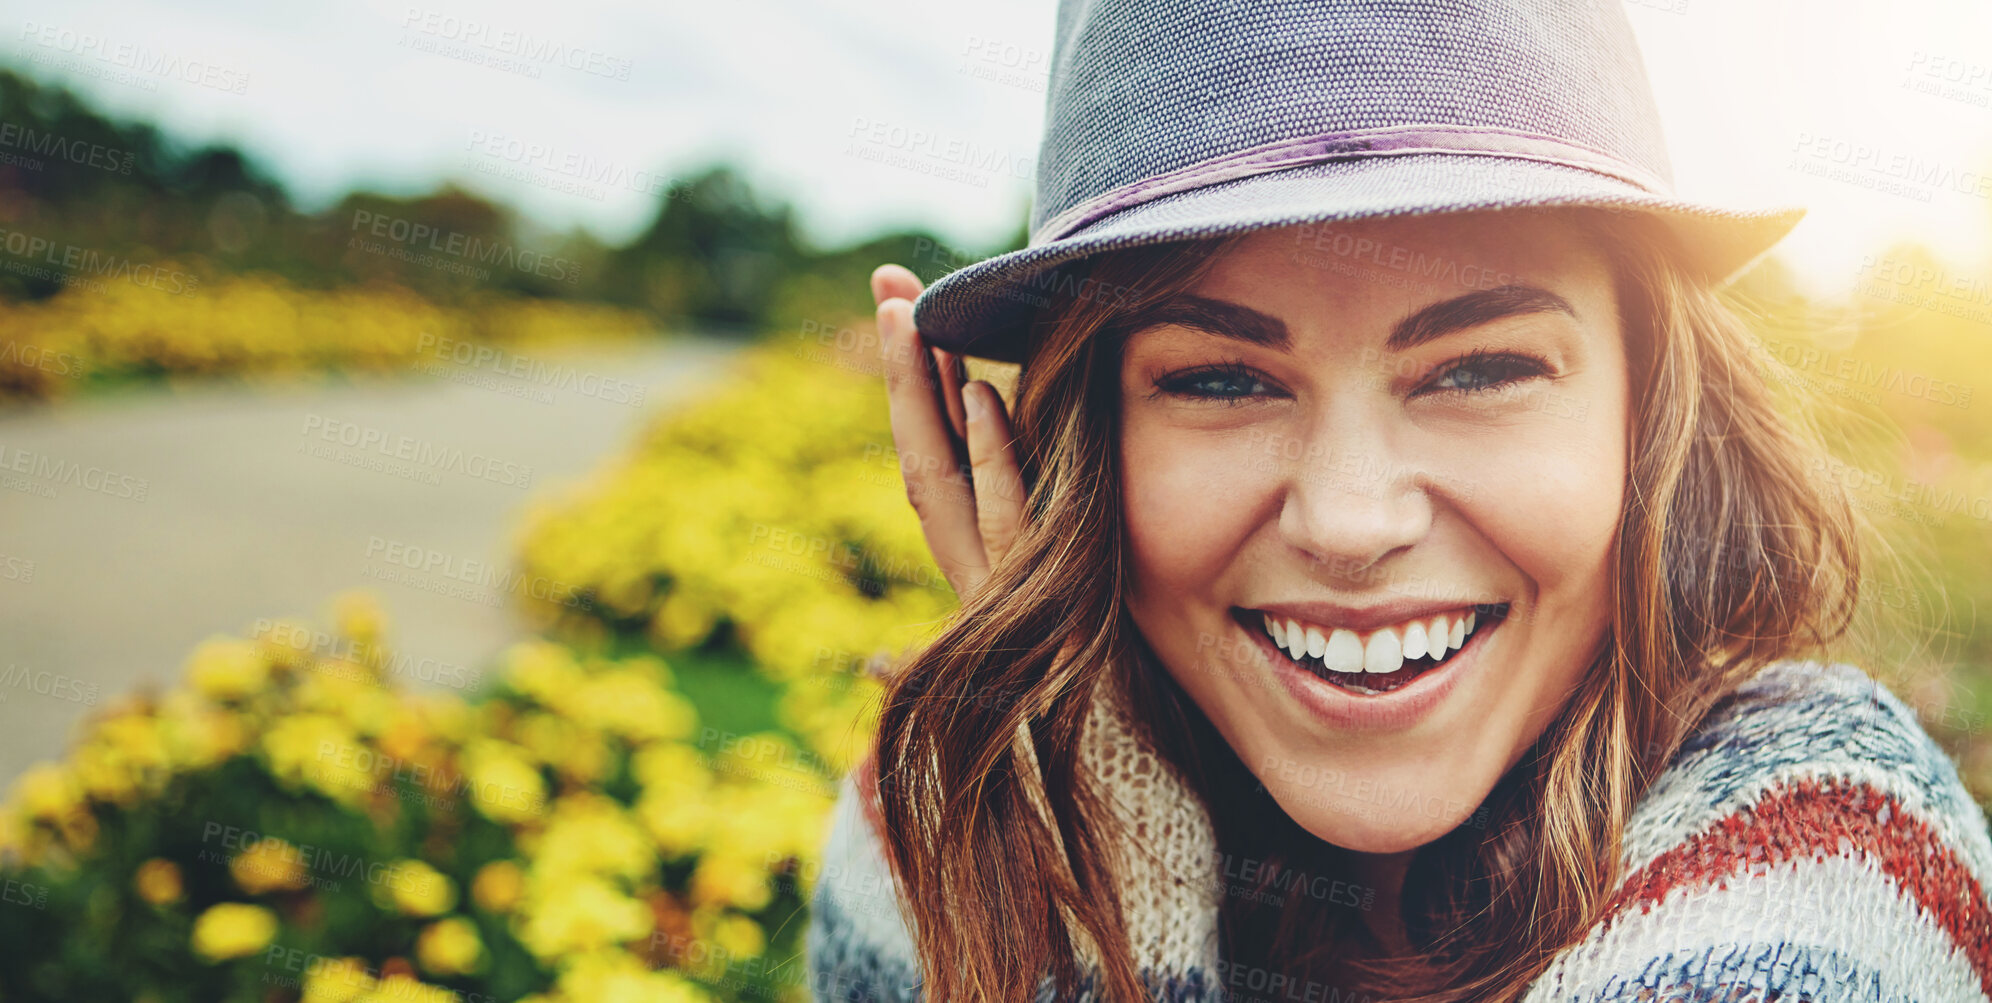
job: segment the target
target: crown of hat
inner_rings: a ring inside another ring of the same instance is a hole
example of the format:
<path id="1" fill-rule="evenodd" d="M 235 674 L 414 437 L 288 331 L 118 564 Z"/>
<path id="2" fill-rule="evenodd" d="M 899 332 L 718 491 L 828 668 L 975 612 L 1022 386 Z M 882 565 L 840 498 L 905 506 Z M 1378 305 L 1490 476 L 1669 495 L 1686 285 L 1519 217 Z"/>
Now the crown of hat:
<path id="1" fill-rule="evenodd" d="M 1630 24 L 1618 0 L 1231 0 L 1219 4 L 1181 0 L 1061 0 L 1030 225 L 1032 245 L 1049 242 L 1131 202 L 1313 159 L 1439 151 L 1543 158 L 1615 175 L 1658 194 L 1671 194 L 1672 173 L 1655 104 Z"/>

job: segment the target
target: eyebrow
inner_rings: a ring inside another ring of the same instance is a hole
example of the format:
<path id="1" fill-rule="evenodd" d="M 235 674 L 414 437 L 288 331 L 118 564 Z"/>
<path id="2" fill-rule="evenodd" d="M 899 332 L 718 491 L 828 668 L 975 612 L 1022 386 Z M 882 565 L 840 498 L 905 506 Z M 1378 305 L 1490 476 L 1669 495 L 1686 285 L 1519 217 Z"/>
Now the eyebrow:
<path id="1" fill-rule="evenodd" d="M 1472 292 L 1427 305 L 1394 325 L 1385 346 L 1388 351 L 1406 351 L 1453 333 L 1509 316 L 1560 311 L 1574 318 L 1578 314 L 1564 298 L 1548 290 L 1526 284 L 1510 284 Z M 1233 302 L 1185 293 L 1133 316 L 1124 327 L 1130 332 L 1168 323 L 1195 329 L 1217 336 L 1287 352 L 1292 346 L 1291 334 L 1281 319 Z"/>

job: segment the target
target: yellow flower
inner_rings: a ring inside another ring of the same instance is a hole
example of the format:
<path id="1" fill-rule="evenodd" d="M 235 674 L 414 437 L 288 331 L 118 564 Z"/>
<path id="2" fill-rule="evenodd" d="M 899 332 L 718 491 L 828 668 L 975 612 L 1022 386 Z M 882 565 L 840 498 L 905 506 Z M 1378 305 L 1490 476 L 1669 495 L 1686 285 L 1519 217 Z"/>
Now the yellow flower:
<path id="1" fill-rule="evenodd" d="M 416 948 L 417 957 L 423 968 L 433 974 L 446 976 L 466 974 L 476 971 L 480 966 L 484 953 L 483 945 L 474 925 L 464 917 L 451 917 L 428 925 L 418 936 Z"/>
<path id="2" fill-rule="evenodd" d="M 542 301 L 498 293 L 446 308 L 404 290 L 306 290 L 267 276 L 218 277 L 201 263 L 161 261 L 162 273 L 177 265 L 204 281 L 184 294 L 162 301 L 155 291 L 129 285 L 86 295 L 71 293 L 28 304 L 0 304 L 0 328 L 30 333 L 38 352 L 0 361 L 11 391 L 44 396 L 59 396 L 81 382 L 73 377 L 144 368 L 176 373 L 234 372 L 252 381 L 281 379 L 330 365 L 377 370 L 450 354 L 437 349 L 491 342 L 511 346 L 633 338 L 650 328 L 640 313 L 622 308 Z M 66 365 L 34 367 L 32 360 L 66 358 Z"/>
<path id="3" fill-rule="evenodd" d="M 705 990 L 673 971 L 648 969 L 639 960 L 623 951 L 598 951 L 581 955 L 571 960 L 557 981 L 561 995 L 569 999 L 589 1001 L 593 1003 L 705 1003 L 711 999 Z"/>
<path id="4" fill-rule="evenodd" d="M 697 902 L 731 905 L 750 912 L 765 907 L 772 897 L 766 864 L 748 859 L 735 852 L 714 850 L 702 856 L 692 876 L 690 889 L 692 897 Z"/>
<path id="5" fill-rule="evenodd" d="M 199 645 L 186 661 L 186 671 L 189 679 L 196 689 L 212 698 L 224 700 L 249 696 L 261 690 L 268 681 L 270 665 L 257 644 L 245 639 L 216 635 Z"/>
<path id="6" fill-rule="evenodd" d="M 141 898 L 156 906 L 163 906 L 179 900 L 183 893 L 183 885 L 181 871 L 173 862 L 160 858 L 152 858 L 141 864 L 134 874 L 133 888 Z"/>
<path id="7" fill-rule="evenodd" d="M 377 685 L 371 678 L 319 670 L 306 676 L 298 687 L 295 697 L 298 708 L 309 711 L 321 711 L 338 716 L 357 732 L 368 735 L 378 734 L 391 723 L 401 705 L 395 695 Z"/>
<path id="8" fill-rule="evenodd" d="M 602 672 L 590 678 L 573 697 L 568 706 L 568 713 L 580 723 L 621 736 L 633 744 L 668 738 L 681 739 L 693 733 L 697 726 L 696 709 L 681 696 L 662 687 L 658 680 L 659 672 L 633 667 Z M 661 666 L 660 660 L 644 660 Z"/>
<path id="9" fill-rule="evenodd" d="M 664 649 L 682 649 L 703 641 L 711 634 L 724 609 L 681 588 L 666 597 L 649 619 L 649 637 Z"/>
<path id="10" fill-rule="evenodd" d="M 739 913 L 729 913 L 715 921 L 709 936 L 722 950 L 725 956 L 732 959 L 752 958 L 761 955 L 767 946 L 766 934 L 762 927 L 752 919 Z"/>
<path id="11" fill-rule="evenodd" d="M 518 901 L 523 891 L 525 876 L 523 870 L 515 861 L 499 860 L 487 864 L 479 870 L 473 880 L 472 897 L 479 907 L 489 912 L 498 913 L 508 912 Z"/>
<path id="12" fill-rule="evenodd" d="M 524 919 L 519 931 L 521 941 L 541 959 L 554 959 L 576 952 L 606 947 L 645 936 L 652 931 L 654 918 L 649 909 L 605 880 L 592 876 L 560 876 L 545 881 L 534 875 L 531 897 L 521 913 Z"/>
<path id="13" fill-rule="evenodd" d="M 631 771 L 646 790 L 659 789 L 673 792 L 702 793 L 711 783 L 712 775 L 700 752 L 691 746 L 678 743 L 657 743 L 646 746 L 632 757 Z"/>
<path id="14" fill-rule="evenodd" d="M 250 894 L 263 894 L 270 891 L 302 889 L 309 881 L 298 849 L 280 838 L 269 837 L 260 840 L 231 859 L 229 869 L 238 886 Z"/>
<path id="15" fill-rule="evenodd" d="M 685 648 L 703 641 L 712 631 L 722 610 L 714 604 L 694 598 L 682 590 L 671 592 L 653 615 L 649 625 L 649 636 L 662 647 L 669 649 Z"/>
<path id="16" fill-rule="evenodd" d="M 493 739 L 475 741 L 463 751 L 462 764 L 468 788 L 466 794 L 471 804 L 483 815 L 501 823 L 519 823 L 539 817 L 545 810 L 545 785 L 540 771 L 516 745 Z"/>
<path id="17" fill-rule="evenodd" d="M 72 753 L 72 766 L 86 793 L 94 800 L 129 806 L 137 799 L 147 775 L 133 764 L 122 760 L 114 749 L 97 740 L 87 740 Z"/>
<path id="18" fill-rule="evenodd" d="M 211 962 L 246 956 L 261 950 L 271 942 L 278 929 L 277 917 L 270 910 L 257 906 L 239 903 L 221 903 L 207 909 L 195 921 L 191 937 L 192 948 L 197 954 Z"/>
<path id="19" fill-rule="evenodd" d="M 335 622 L 340 633 L 361 648 L 372 648 L 387 631 L 388 618 L 377 596 L 365 589 L 351 589 L 334 596 L 331 602 Z"/>
<path id="20" fill-rule="evenodd" d="M 586 873 L 640 880 L 656 867 L 656 856 L 644 833 L 621 806 L 610 798 L 590 793 L 579 793 L 561 798 L 555 804 L 549 822 L 532 854 L 536 875 L 551 876 L 569 872 Z"/>
<path id="21" fill-rule="evenodd" d="M 174 689 L 162 698 L 158 713 L 160 736 L 171 767 L 180 770 L 196 770 L 215 765 L 246 749 L 252 740 L 242 714 L 230 709 L 216 707 L 186 689 Z"/>
<path id="22" fill-rule="evenodd" d="M 352 957 L 334 959 L 316 956 L 306 971 L 301 1003 L 349 1003 L 374 989 L 375 981 L 361 959 Z"/>
<path id="23" fill-rule="evenodd" d="M 645 791 L 633 809 L 659 848 L 660 853 L 668 858 L 688 854 L 703 846 L 714 821 L 714 807 L 709 800 L 695 793 L 690 795 L 659 789 Z"/>
<path id="24" fill-rule="evenodd" d="M 404 698 L 405 704 L 418 714 L 425 727 L 438 737 L 449 742 L 460 744 L 467 739 L 476 724 L 475 715 L 465 700 L 453 694 L 437 692 L 412 693 Z"/>
<path id="25" fill-rule="evenodd" d="M 454 906 L 457 896 L 455 885 L 450 879 L 422 860 L 404 859 L 395 862 L 389 869 L 382 882 L 373 889 L 375 897 L 384 907 L 390 906 L 405 914 L 419 917 L 436 915 L 447 911 Z"/>
<path id="26" fill-rule="evenodd" d="M 303 713 L 283 717 L 264 735 L 262 745 L 273 775 L 291 785 L 307 785 L 344 804 L 355 805 L 373 790 L 377 780 L 372 770 L 383 763 L 343 721 L 328 714 Z"/>
<path id="27" fill-rule="evenodd" d="M 821 761 L 805 753 L 786 737 L 774 732 L 760 732 L 721 743 L 714 767 L 717 772 L 761 786 L 771 786 L 790 791 L 813 791 L 827 798 L 834 798 L 835 785 L 826 775 Z"/>
<path id="28" fill-rule="evenodd" d="M 133 770 L 165 769 L 170 760 L 159 731 L 157 719 L 148 711 L 135 711 L 103 719 L 91 734 L 93 744 L 100 745 L 122 764 Z"/>
<path id="29" fill-rule="evenodd" d="M 572 652 L 562 645 L 546 641 L 526 641 L 514 645 L 503 655 L 506 666 L 506 681 L 512 688 L 545 706 L 558 707 L 578 688 L 585 678 Z"/>
<path id="30" fill-rule="evenodd" d="M 433 761 L 439 758 L 432 746 L 433 736 L 422 714 L 406 700 L 389 697 L 394 703 L 391 715 L 375 739 L 383 753 L 396 763 L 411 763 L 424 760 Z M 434 765 L 431 761 L 422 765 Z"/>
<path id="31" fill-rule="evenodd" d="M 394 974 L 381 979 L 368 994 L 356 999 L 354 1003 L 457 1003 L 459 998 L 456 993 L 448 989 L 423 983 L 406 975 Z"/>
<path id="32" fill-rule="evenodd" d="M 601 779 L 612 765 L 613 753 L 602 735 L 581 725 L 551 713 L 531 712 L 520 715 L 514 727 L 518 741 L 542 761 L 558 766 L 566 775 L 584 783 L 592 783 Z"/>
<path id="33" fill-rule="evenodd" d="M 772 862 L 791 856 L 806 856 L 812 854 L 823 836 L 833 801 L 815 791 L 801 790 L 770 784 L 754 785 L 726 785 L 713 800 L 713 820 L 706 837 L 707 845 L 742 862 Z"/>
<path id="34" fill-rule="evenodd" d="M 41 762 L 30 767 L 14 783 L 13 797 L 29 819 L 55 820 L 78 810 L 82 805 L 82 792 L 72 772 L 59 763 Z"/>

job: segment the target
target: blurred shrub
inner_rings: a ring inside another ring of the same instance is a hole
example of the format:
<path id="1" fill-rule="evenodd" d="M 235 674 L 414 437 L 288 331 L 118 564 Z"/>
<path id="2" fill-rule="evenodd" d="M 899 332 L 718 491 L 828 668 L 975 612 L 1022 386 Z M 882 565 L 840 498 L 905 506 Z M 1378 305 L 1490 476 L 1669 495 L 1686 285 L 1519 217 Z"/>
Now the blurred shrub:
<path id="1" fill-rule="evenodd" d="M 877 686 L 863 670 L 922 640 L 958 603 L 925 544 L 917 516 L 908 504 L 876 360 L 836 350 L 836 336 L 778 338 L 746 354 L 722 384 L 649 430 L 634 449 L 566 493 L 538 501 L 520 534 L 520 561 L 528 571 L 562 583 L 589 601 L 542 601 L 533 608 L 544 628 L 585 647 L 625 638 L 665 650 L 738 644 L 768 676 L 789 686 L 783 721 L 840 770 L 853 763 Z"/>
<path id="2" fill-rule="evenodd" d="M 1865 668 L 1899 690 L 1931 734 L 1952 753 L 1973 795 L 1992 813 L 1992 633 L 1984 628 L 1984 612 L 1992 603 L 1992 419 L 1992 271 L 1950 267 L 1917 245 L 1905 243 L 1863 260 L 1841 298 L 1830 301 L 1802 293 L 1794 277 L 1775 258 L 1760 264 L 1740 283 L 1764 371 L 1781 398 L 1818 425 L 1834 456 L 1806 470 L 1808 475 L 1841 488 L 1870 534 L 1863 572 L 1863 624 L 1876 640 Z"/>
<path id="3" fill-rule="evenodd" d="M 386 285 L 328 290 L 304 289 L 266 273 L 191 282 L 178 295 L 127 282 L 106 282 L 34 302 L 0 302 L 0 398 L 58 398 L 82 388 L 160 376 L 291 376 L 327 371 L 395 372 L 421 361 L 448 358 L 438 350 L 463 343 L 514 346 L 546 346 L 638 337 L 653 328 L 645 314 L 617 307 L 487 293 L 444 307 L 399 287 Z"/>
<path id="4" fill-rule="evenodd" d="M 593 659 L 543 640 L 510 648 L 492 693 L 399 692 L 384 683 L 384 618 L 364 592 L 343 596 L 335 632 L 285 620 L 255 639 L 215 637 L 191 654 L 182 684 L 111 707 L 90 723 L 66 761 L 36 765 L 17 781 L 0 821 L 0 997 L 44 999 L 248 1000 L 672 1000 L 801 998 L 800 914 L 834 792 L 829 772 L 782 733 L 716 734 L 675 686 L 673 669 L 656 655 Z"/>

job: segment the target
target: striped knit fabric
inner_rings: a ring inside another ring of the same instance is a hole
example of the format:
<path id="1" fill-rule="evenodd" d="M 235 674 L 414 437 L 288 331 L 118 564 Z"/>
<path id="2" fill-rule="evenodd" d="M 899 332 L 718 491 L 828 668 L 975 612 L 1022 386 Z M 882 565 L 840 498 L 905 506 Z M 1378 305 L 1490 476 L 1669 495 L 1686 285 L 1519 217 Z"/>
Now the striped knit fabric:
<path id="1" fill-rule="evenodd" d="M 1992 999 L 1992 836 L 1953 766 L 1898 697 L 1852 665 L 1785 661 L 1769 667 L 1717 706 L 1636 806 L 1621 851 L 1625 869 L 1604 917 L 1556 958 L 1525 994 L 1524 1003 L 1611 1003 L 1631 1001 L 1962 1003 Z M 1149 759 L 1115 773 L 1116 758 L 1094 758 L 1115 785 L 1140 788 L 1129 818 L 1164 849 L 1130 887 L 1164 889 L 1149 898 L 1132 895 L 1129 933 L 1155 999 L 1336 1003 L 1367 998 L 1328 986 L 1281 984 L 1263 973 L 1231 971 L 1215 956 L 1215 913 L 1221 888 L 1200 810 L 1186 789 L 1162 780 Z M 921 1000 L 917 960 L 876 835 L 875 793 L 862 790 L 869 762 L 844 783 L 814 897 L 807 947 L 815 1000 Z"/>

